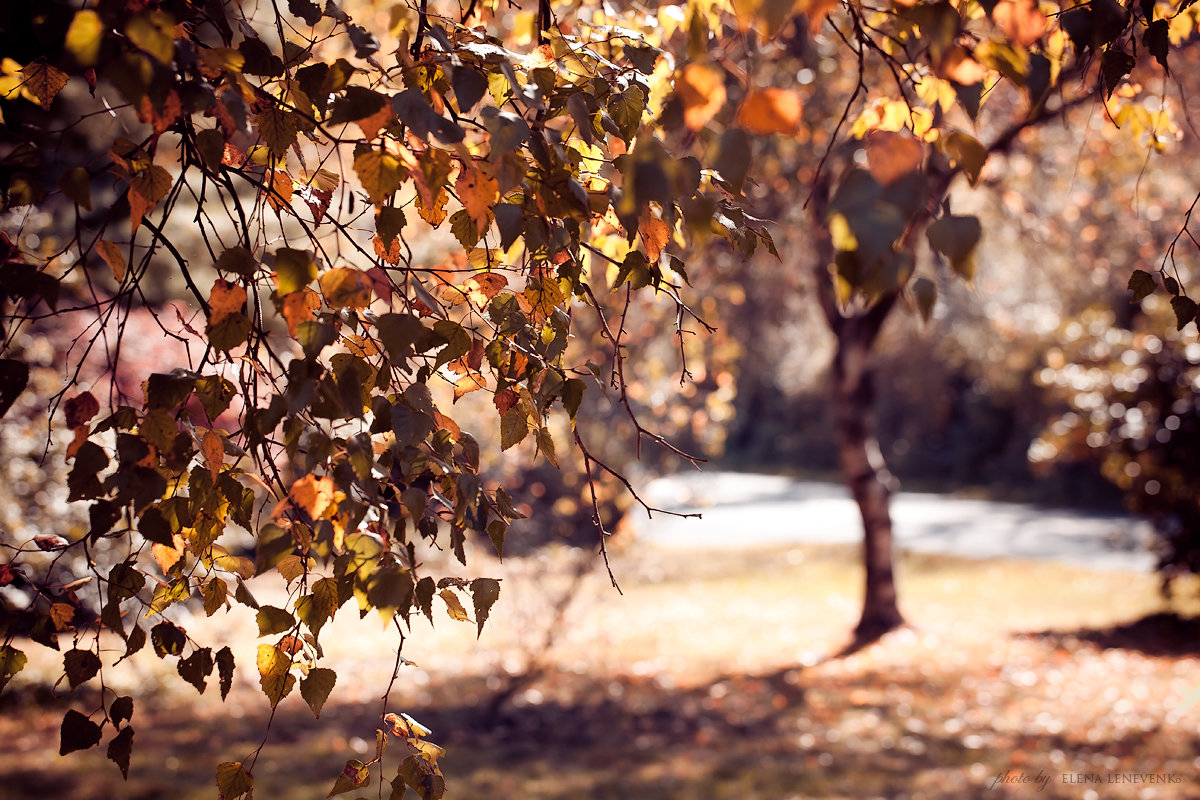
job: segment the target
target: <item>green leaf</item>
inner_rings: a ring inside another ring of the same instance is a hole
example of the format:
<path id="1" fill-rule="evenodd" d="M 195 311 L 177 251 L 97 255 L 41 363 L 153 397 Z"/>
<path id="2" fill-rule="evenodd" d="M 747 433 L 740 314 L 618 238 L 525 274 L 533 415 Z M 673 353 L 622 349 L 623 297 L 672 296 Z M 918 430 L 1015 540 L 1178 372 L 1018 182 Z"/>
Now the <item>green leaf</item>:
<path id="1" fill-rule="evenodd" d="M 500 586 L 498 580 L 487 578 L 477 578 L 471 582 L 470 586 L 478 631 L 477 636 L 481 635 L 484 624 L 489 616 L 490 610 L 497 600 L 500 593 Z"/>
<path id="2" fill-rule="evenodd" d="M 131 727 L 126 727 L 117 734 L 110 742 L 107 749 L 107 757 L 119 767 L 124 778 L 128 779 L 129 768 L 130 764 L 134 731 Z"/>
<path id="3" fill-rule="evenodd" d="M 29 660 L 24 652 L 4 643 L 0 648 L 0 692 L 4 689 L 13 677 L 23 669 Z"/>
<path id="4" fill-rule="evenodd" d="M 216 780 L 220 800 L 233 800 L 253 792 L 253 777 L 246 771 L 241 762 L 225 762 L 218 765 L 216 772 Z"/>
<path id="5" fill-rule="evenodd" d="M 1144 270 L 1137 269 L 1131 275 L 1127 287 L 1133 294 L 1130 303 L 1137 303 L 1149 296 L 1156 290 L 1157 284 L 1152 275 Z"/>
<path id="6" fill-rule="evenodd" d="M 100 742 L 102 735 L 101 727 L 76 710 L 70 709 L 65 713 L 60 730 L 60 755 L 66 755 L 72 752 L 91 748 Z"/>
<path id="7" fill-rule="evenodd" d="M 177 666 L 178 672 L 183 679 L 195 687 L 199 693 L 203 694 L 206 688 L 206 678 L 213 672 L 214 664 L 211 649 L 206 647 L 198 649 L 185 659 L 181 659 Z"/>
<path id="8" fill-rule="evenodd" d="M 278 293 L 281 297 L 303 289 L 311 283 L 317 277 L 318 269 L 311 252 L 285 248 L 280 248 L 274 254 L 274 263 Z"/>
<path id="9" fill-rule="evenodd" d="M 1171 298 L 1171 307 L 1175 314 L 1177 323 L 1177 330 L 1182 330 L 1187 324 L 1196 320 L 1198 307 L 1195 301 L 1188 297 L 1183 295 L 1179 295 Z"/>
<path id="10" fill-rule="evenodd" d="M 300 683 L 300 689 L 301 695 L 313 712 L 315 717 L 319 717 L 323 706 L 336 683 L 337 676 L 335 670 L 323 668 L 313 668 Z"/>
<path id="11" fill-rule="evenodd" d="M 64 671 L 68 678 L 71 689 L 73 690 L 96 675 L 101 667 L 101 662 L 98 656 L 90 650 L 73 649 L 64 653 Z"/>
<path id="12" fill-rule="evenodd" d="M 260 637 L 287 631 L 294 627 L 296 623 L 294 616 L 286 610 L 266 604 L 259 609 L 256 619 Z"/>

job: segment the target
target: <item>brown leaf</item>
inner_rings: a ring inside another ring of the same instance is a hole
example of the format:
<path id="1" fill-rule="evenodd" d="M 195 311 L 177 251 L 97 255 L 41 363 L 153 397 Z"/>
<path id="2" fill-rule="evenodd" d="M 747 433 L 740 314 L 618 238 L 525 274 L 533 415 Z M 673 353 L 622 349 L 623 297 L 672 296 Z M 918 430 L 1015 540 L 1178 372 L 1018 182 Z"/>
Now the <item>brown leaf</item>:
<path id="1" fill-rule="evenodd" d="M 267 179 L 264 190 L 268 201 L 277 213 L 291 210 L 290 204 L 293 196 L 293 182 L 289 174 L 282 170 L 270 170 L 267 174 Z"/>
<path id="2" fill-rule="evenodd" d="M 89 422 L 100 410 L 99 403 L 91 393 L 86 391 L 64 402 L 64 411 L 67 425 L 74 429 Z"/>
<path id="3" fill-rule="evenodd" d="M 120 284 L 123 280 L 126 272 L 127 264 L 121 249 L 115 244 L 102 240 L 97 240 L 95 246 L 98 253 L 110 269 L 115 280 Z"/>
<path id="4" fill-rule="evenodd" d="M 41 62 L 28 65 L 20 71 L 24 79 L 24 87 L 37 98 L 44 110 L 49 111 L 53 101 L 69 80 L 68 74 L 51 65 Z"/>
<path id="5" fill-rule="evenodd" d="M 798 130 L 801 117 L 802 105 L 799 95 L 793 91 L 775 88 L 749 91 L 740 108 L 736 119 L 737 123 L 753 133 L 764 135 L 771 134 L 795 134 Z"/>

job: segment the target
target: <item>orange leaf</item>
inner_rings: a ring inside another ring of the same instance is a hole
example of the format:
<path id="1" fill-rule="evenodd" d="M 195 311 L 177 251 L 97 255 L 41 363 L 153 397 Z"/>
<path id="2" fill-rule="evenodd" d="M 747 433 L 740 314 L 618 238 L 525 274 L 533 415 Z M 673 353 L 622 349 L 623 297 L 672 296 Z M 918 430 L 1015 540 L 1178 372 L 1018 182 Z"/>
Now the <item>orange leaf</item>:
<path id="1" fill-rule="evenodd" d="M 384 103 L 379 110 L 371 115 L 355 121 L 362 131 L 365 141 L 370 141 L 376 138 L 379 132 L 395 119 L 395 114 L 390 103 Z"/>
<path id="2" fill-rule="evenodd" d="M 687 65 L 681 70 L 676 79 L 675 90 L 684 108 L 684 123 L 691 130 L 699 130 L 720 111 L 726 100 L 723 71 L 709 64 L 692 63 Z"/>
<path id="3" fill-rule="evenodd" d="M 481 231 L 487 227 L 489 220 L 489 213 L 498 198 L 498 182 L 476 168 L 468 168 L 461 171 L 455 186 L 458 197 L 464 208 Z"/>
<path id="4" fill-rule="evenodd" d="M 373 243 L 376 254 L 385 262 L 392 265 L 399 265 L 401 258 L 401 244 L 399 236 L 393 239 L 390 247 L 385 247 L 383 239 L 377 235 L 373 238 Z"/>
<path id="5" fill-rule="evenodd" d="M 529 69 L 548 67 L 555 63 L 553 50 L 549 44 L 543 44 L 536 48 L 523 59 L 522 68 Z"/>
<path id="6" fill-rule="evenodd" d="M 241 286 L 218 278 L 214 283 L 209 299 L 210 310 L 209 321 L 209 329 L 213 328 L 228 316 L 240 312 L 247 299 L 247 291 Z"/>
<path id="7" fill-rule="evenodd" d="M 646 251 L 647 257 L 650 262 L 657 262 L 660 256 L 670 239 L 671 231 L 666 222 L 654 217 L 644 217 L 639 229 Z"/>
<path id="8" fill-rule="evenodd" d="M 293 194 L 293 183 L 289 174 L 281 170 L 270 170 L 267 175 L 268 179 L 265 188 L 266 198 L 278 214 L 285 210 L 289 210 Z"/>
<path id="9" fill-rule="evenodd" d="M 516 406 L 519 401 L 519 395 L 513 389 L 504 389 L 495 393 L 493 401 L 499 413 L 502 415 L 512 408 Z"/>
<path id="10" fill-rule="evenodd" d="M 151 125 L 156 133 L 163 133 L 180 118 L 183 112 L 180 99 L 176 91 L 172 89 L 165 98 L 161 107 L 156 107 L 148 96 L 143 96 L 138 111 L 138 116 L 141 121 Z"/>
<path id="11" fill-rule="evenodd" d="M 316 291 L 309 288 L 305 288 L 299 291 L 290 293 L 282 298 L 283 307 L 282 313 L 287 323 L 289 335 L 294 338 L 298 335 L 299 324 L 314 319 L 314 313 L 320 306 L 320 298 Z"/>
<path id="12" fill-rule="evenodd" d="M 224 444 L 221 435 L 212 430 L 208 430 L 203 437 L 201 443 L 201 452 L 214 480 L 218 478 L 219 472 L 224 460 Z"/>
<path id="13" fill-rule="evenodd" d="M 487 388 L 487 382 L 485 377 L 481 373 L 473 372 L 465 375 L 457 380 L 454 385 L 454 400 L 456 401 L 468 393 L 481 389 Z"/>
<path id="14" fill-rule="evenodd" d="M 924 148 L 920 141 L 907 134 L 887 131 L 874 131 L 866 138 L 866 145 L 869 173 L 881 184 L 886 186 L 920 168 L 924 157 Z"/>
<path id="15" fill-rule="evenodd" d="M 152 164 L 149 168 L 136 174 L 130 179 L 128 195 L 131 211 L 131 230 L 136 231 L 145 215 L 162 199 L 169 193 L 174 181 L 168 171 L 159 166 Z"/>
<path id="16" fill-rule="evenodd" d="M 424 197 L 420 194 L 415 198 L 419 216 L 423 219 L 433 228 L 440 226 L 447 216 L 446 205 L 448 201 L 448 195 L 446 191 L 439 191 L 431 207 L 425 204 Z"/>
<path id="17" fill-rule="evenodd" d="M 335 490 L 332 479 L 327 476 L 319 477 L 309 474 L 294 482 L 287 495 L 273 510 L 272 518 L 278 521 L 284 518 L 289 508 L 295 508 L 307 514 L 310 519 L 314 520 L 331 515 L 340 499 L 344 499 L 344 494 Z"/>
<path id="18" fill-rule="evenodd" d="M 183 556 L 185 547 L 183 535 L 176 532 L 173 536 L 173 547 L 160 544 L 153 544 L 150 551 L 165 575 Z"/>
<path id="19" fill-rule="evenodd" d="M 960 45 L 956 45 L 949 50 L 943 59 L 938 72 L 943 77 L 964 86 L 974 85 L 982 81 L 987 76 L 987 69 L 970 55 L 966 48 Z"/>
<path id="20" fill-rule="evenodd" d="M 115 280 L 119 283 L 123 281 L 126 271 L 127 264 L 120 248 L 115 244 L 102 240 L 98 240 L 95 245 L 98 253 L 110 269 Z"/>
<path id="21" fill-rule="evenodd" d="M 1047 16 L 1039 9 L 1035 0 L 1000 0 L 993 10 L 992 15 L 995 22 L 1008 38 L 1012 44 L 1022 48 L 1027 47 L 1039 41 L 1046 31 L 1048 25 Z"/>
<path id="22" fill-rule="evenodd" d="M 810 31 L 815 34 L 819 30 L 828 14 L 840 6 L 840 0 L 801 0 L 794 8 L 794 13 L 804 13 L 810 21 Z M 898 5 L 915 5 L 915 0 L 897 0 Z"/>
<path id="23" fill-rule="evenodd" d="M 795 134 L 799 128 L 802 106 L 799 95 L 792 91 L 774 88 L 749 91 L 737 114 L 736 122 L 755 134 Z"/>
<path id="24" fill-rule="evenodd" d="M 497 294 L 507 286 L 507 279 L 502 274 L 491 272 L 475 274 L 464 281 L 464 288 L 467 293 L 469 301 L 477 307 L 482 308 Z"/>
<path id="25" fill-rule="evenodd" d="M 68 426 L 74 429 L 89 422 L 100 410 L 99 403 L 90 392 L 86 391 L 67 400 L 64 404 L 64 412 Z"/>
<path id="26" fill-rule="evenodd" d="M 348 308 L 357 309 L 366 308 L 371 302 L 372 293 L 369 280 L 363 272 L 349 267 L 337 267 L 322 274 L 319 279 L 319 285 L 327 303 L 333 308 Z"/>

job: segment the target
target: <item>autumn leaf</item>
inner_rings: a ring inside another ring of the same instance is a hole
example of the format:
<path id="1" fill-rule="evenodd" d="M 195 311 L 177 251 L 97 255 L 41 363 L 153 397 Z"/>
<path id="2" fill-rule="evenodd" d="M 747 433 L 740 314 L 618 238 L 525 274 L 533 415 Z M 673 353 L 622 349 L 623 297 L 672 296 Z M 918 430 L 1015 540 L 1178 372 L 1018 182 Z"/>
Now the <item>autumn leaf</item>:
<path id="1" fill-rule="evenodd" d="M 1036 0 L 1000 0 L 992 11 L 992 18 L 1014 46 L 1026 48 L 1038 42 L 1046 32 L 1048 24 L 1047 16 L 1039 8 Z"/>
<path id="2" fill-rule="evenodd" d="M 68 427 L 73 429 L 86 424 L 100 411 L 99 401 L 89 392 L 85 391 L 65 401 L 64 406 L 64 413 Z"/>
<path id="3" fill-rule="evenodd" d="M 502 274 L 495 272 L 486 272 L 470 276 L 463 285 L 468 301 L 480 309 L 484 308 L 491 299 L 507 286 L 507 278 Z"/>
<path id="4" fill-rule="evenodd" d="M 159 10 L 141 12 L 130 19 L 126 26 L 126 34 L 131 42 L 163 64 L 168 64 L 173 60 L 175 39 L 175 20 L 169 13 Z"/>
<path id="5" fill-rule="evenodd" d="M 419 216 L 427 222 L 430 226 L 435 228 L 439 227 L 446 218 L 447 214 L 446 206 L 448 201 L 448 192 L 440 191 L 431 205 L 426 205 L 422 196 L 418 195 L 416 202 Z"/>
<path id="6" fill-rule="evenodd" d="M 320 308 L 320 297 L 316 291 L 310 288 L 305 289 L 285 295 L 282 299 L 282 313 L 287 323 L 289 335 L 294 338 L 297 336 L 300 324 L 313 319 L 315 311 Z"/>
<path id="7" fill-rule="evenodd" d="M 498 182 L 477 168 L 471 167 L 462 170 L 455 184 L 455 190 L 464 208 L 481 231 L 488 228 L 490 209 L 498 199 Z"/>
<path id="8" fill-rule="evenodd" d="M 646 250 L 647 257 L 650 262 L 657 262 L 663 250 L 671 239 L 671 229 L 664 221 L 654 217 L 643 217 L 639 230 Z"/>
<path id="9" fill-rule="evenodd" d="M 224 318 L 241 311 L 247 300 L 247 293 L 244 287 L 218 278 L 214 283 L 209 298 L 210 311 L 208 325 L 210 329 L 216 327 Z"/>
<path id="10" fill-rule="evenodd" d="M 201 452 L 214 480 L 218 478 L 221 467 L 224 461 L 224 438 L 218 433 L 211 429 L 206 431 L 201 441 Z"/>
<path id="11" fill-rule="evenodd" d="M 131 227 L 135 232 L 148 211 L 169 194 L 174 182 L 172 177 L 166 169 L 157 165 L 150 165 L 148 169 L 139 172 L 132 176 L 129 183 L 128 198 L 131 209 Z"/>
<path id="12" fill-rule="evenodd" d="M 290 673 L 292 657 L 279 647 L 269 644 L 259 644 L 257 651 L 257 665 L 260 676 L 260 685 L 273 709 L 286 696 L 291 692 L 295 685 L 295 676 Z"/>
<path id="13" fill-rule="evenodd" d="M 45 111 L 49 111 L 53 101 L 69 80 L 68 74 L 51 65 L 42 62 L 38 62 L 27 66 L 21 70 L 24 81 L 24 87 L 36 98 Z"/>
<path id="14" fill-rule="evenodd" d="M 288 149 L 296 142 L 298 130 L 294 114 L 281 108 L 270 106 L 254 117 L 260 133 L 271 153 L 276 159 L 282 159 L 286 154 Z"/>
<path id="15" fill-rule="evenodd" d="M 327 304 L 332 308 L 341 308 L 362 309 L 370 305 L 372 294 L 370 283 L 367 277 L 362 271 L 348 267 L 337 267 L 322 274 L 319 279 L 320 288 Z"/>
<path id="16" fill-rule="evenodd" d="M 64 46 L 81 66 L 89 67 L 95 64 L 99 56 L 104 30 L 103 22 L 96 11 L 89 9 L 76 11 L 65 37 Z"/>
<path id="17" fill-rule="evenodd" d="M 115 280 L 120 283 L 124 280 L 127 264 L 121 249 L 115 244 L 102 240 L 97 240 L 95 246 L 98 253 L 110 269 Z"/>
<path id="18" fill-rule="evenodd" d="M 869 173 L 881 184 L 886 186 L 907 175 L 920 169 L 924 156 L 924 148 L 921 142 L 906 133 L 877 130 L 866 136 L 866 147 Z"/>
<path id="19" fill-rule="evenodd" d="M 749 91 L 738 111 L 736 119 L 737 123 L 753 133 L 762 135 L 773 134 L 795 134 L 799 127 L 801 116 L 802 106 L 799 95 L 793 91 L 776 88 L 768 88 Z"/>
<path id="20" fill-rule="evenodd" d="M 984 80 L 988 73 L 987 68 L 971 57 L 966 48 L 960 45 L 956 45 L 949 49 L 938 67 L 938 75 L 964 86 L 969 86 L 977 84 Z"/>
<path id="21" fill-rule="evenodd" d="M 692 63 L 685 66 L 676 77 L 675 91 L 684 108 L 684 122 L 689 129 L 696 131 L 704 127 L 722 108 L 726 99 L 726 92 L 724 84 L 724 72 L 713 65 L 702 63 Z"/>
<path id="22" fill-rule="evenodd" d="M 398 159 L 392 155 L 375 150 L 358 153 L 354 160 L 354 169 L 361 184 L 374 205 L 382 206 L 402 184 L 407 175 L 407 171 Z"/>
<path id="23" fill-rule="evenodd" d="M 170 546 L 156 543 L 151 546 L 151 554 L 160 567 L 165 576 L 171 569 L 183 556 L 185 549 L 185 542 L 182 534 L 176 533 L 172 536 L 174 543 Z"/>
<path id="24" fill-rule="evenodd" d="M 295 481 L 284 499 L 277 504 L 272 514 L 272 518 L 279 521 L 285 518 L 290 508 L 299 509 L 312 520 L 321 519 L 344 498 L 344 494 L 335 490 L 333 480 L 327 476 L 318 477 L 310 474 Z"/>
<path id="25" fill-rule="evenodd" d="M 253 778 L 245 769 L 241 762 L 224 762 L 217 766 L 216 775 L 216 781 L 219 793 L 219 800 L 233 800 L 251 793 L 253 789 Z"/>

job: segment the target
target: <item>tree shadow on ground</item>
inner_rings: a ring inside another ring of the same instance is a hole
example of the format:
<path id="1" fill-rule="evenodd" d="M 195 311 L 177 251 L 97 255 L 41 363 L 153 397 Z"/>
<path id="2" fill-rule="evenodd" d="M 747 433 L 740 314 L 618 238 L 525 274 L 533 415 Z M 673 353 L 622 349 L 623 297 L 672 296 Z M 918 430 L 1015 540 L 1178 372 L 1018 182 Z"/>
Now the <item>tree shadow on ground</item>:
<path id="1" fill-rule="evenodd" d="M 1074 641 L 1089 643 L 1101 649 L 1116 649 L 1140 652 L 1149 656 L 1166 656 L 1171 657 L 1200 656 L 1200 617 L 1184 617 L 1175 612 L 1160 612 L 1147 615 L 1132 621 L 1104 628 L 1085 628 L 1063 631 L 1054 630 L 1018 634 L 1023 637 L 1037 639 L 1058 646 L 1070 645 Z"/>

